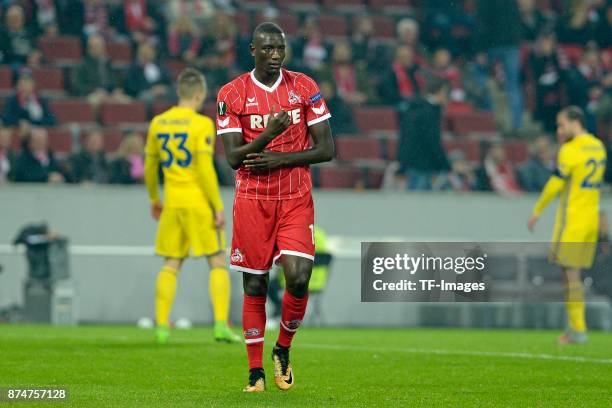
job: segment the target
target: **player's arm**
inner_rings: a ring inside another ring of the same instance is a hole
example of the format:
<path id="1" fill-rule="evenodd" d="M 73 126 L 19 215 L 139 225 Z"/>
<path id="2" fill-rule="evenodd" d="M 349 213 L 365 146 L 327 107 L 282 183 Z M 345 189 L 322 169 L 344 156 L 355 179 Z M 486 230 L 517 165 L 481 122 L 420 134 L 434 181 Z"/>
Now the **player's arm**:
<path id="1" fill-rule="evenodd" d="M 259 136 L 249 143 L 244 143 L 244 139 L 242 133 L 236 132 L 227 133 L 223 135 L 223 140 L 226 158 L 231 167 L 235 170 L 242 165 L 248 154 L 260 152 L 277 136 L 284 132 L 291 123 L 291 119 L 287 112 L 282 110 L 277 113 L 273 110 L 270 114 L 266 128 Z"/>
<path id="2" fill-rule="evenodd" d="M 155 127 L 153 122 L 149 129 L 145 151 L 145 173 L 144 175 L 145 183 L 151 204 L 151 213 L 154 219 L 159 219 L 162 208 L 159 192 L 159 152 L 156 144 L 155 135 Z"/>
<path id="3" fill-rule="evenodd" d="M 328 119 L 310 126 L 309 131 L 314 143 L 312 147 L 303 151 L 297 152 L 275 152 L 267 151 L 248 154 L 244 164 L 247 168 L 259 170 L 286 167 L 307 165 L 330 161 L 334 156 L 334 143 Z"/>
<path id="4" fill-rule="evenodd" d="M 528 221 L 528 229 L 532 231 L 544 209 L 558 196 L 565 186 L 571 171 L 570 155 L 566 149 L 562 148 L 559 155 L 557 168 L 546 184 L 536 204 Z"/>

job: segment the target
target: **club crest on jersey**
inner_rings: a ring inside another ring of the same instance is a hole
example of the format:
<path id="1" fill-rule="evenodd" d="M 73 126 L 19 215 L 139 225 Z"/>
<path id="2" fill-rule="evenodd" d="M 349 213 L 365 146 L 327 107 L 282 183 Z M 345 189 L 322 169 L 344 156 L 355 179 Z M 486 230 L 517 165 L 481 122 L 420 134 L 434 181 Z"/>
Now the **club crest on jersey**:
<path id="1" fill-rule="evenodd" d="M 220 101 L 218 104 L 218 114 L 219 116 L 223 116 L 226 114 L 227 110 L 227 106 L 225 102 L 224 101 Z"/>
<path id="2" fill-rule="evenodd" d="M 235 248 L 231 256 L 231 261 L 234 263 L 240 263 L 244 262 L 244 256 L 238 248 Z"/>
<path id="3" fill-rule="evenodd" d="M 294 104 L 299 103 L 301 99 L 300 98 L 299 96 L 295 94 L 293 90 L 289 91 L 289 98 L 288 100 L 290 104 Z"/>

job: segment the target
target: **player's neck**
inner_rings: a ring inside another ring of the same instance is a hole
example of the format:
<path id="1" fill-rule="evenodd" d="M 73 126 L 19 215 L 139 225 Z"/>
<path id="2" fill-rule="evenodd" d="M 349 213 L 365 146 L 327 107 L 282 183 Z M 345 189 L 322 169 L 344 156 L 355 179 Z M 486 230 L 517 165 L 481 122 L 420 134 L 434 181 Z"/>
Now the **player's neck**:
<path id="1" fill-rule="evenodd" d="M 187 101 L 180 101 L 177 103 L 177 107 L 182 108 L 186 108 L 195 111 L 197 111 L 197 107 L 194 104 Z"/>
<path id="2" fill-rule="evenodd" d="M 271 86 L 276 82 L 280 75 L 280 69 L 277 74 L 273 75 L 270 75 L 264 71 L 260 71 L 256 68 L 255 67 L 254 74 L 255 78 L 261 83 L 267 86 Z"/>

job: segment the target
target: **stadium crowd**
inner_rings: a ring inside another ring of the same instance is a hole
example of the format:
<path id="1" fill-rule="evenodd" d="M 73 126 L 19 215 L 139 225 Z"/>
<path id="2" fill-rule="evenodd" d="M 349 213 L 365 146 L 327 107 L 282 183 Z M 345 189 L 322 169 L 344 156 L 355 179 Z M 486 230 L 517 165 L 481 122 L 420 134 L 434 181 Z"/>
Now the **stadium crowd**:
<path id="1" fill-rule="evenodd" d="M 409 189 L 490 190 L 509 195 L 541 189 L 555 166 L 555 115 L 562 106 L 574 103 L 586 111 L 589 129 L 611 145 L 612 130 L 612 0 L 397 0 L 387 1 L 273 0 L 164 0 L 1 0 L 0 55 L 0 182 L 141 183 L 143 178 L 143 136 L 148 118 L 174 103 L 173 78 L 186 66 L 198 67 L 207 77 L 210 101 L 203 112 L 214 116 L 214 99 L 220 86 L 252 67 L 248 48 L 253 27 L 260 21 L 276 21 L 288 34 L 286 68 L 304 72 L 316 79 L 332 113 L 331 125 L 337 142 L 338 161 L 315 169 L 315 184 L 321 187 Z M 427 115 L 440 123 L 422 134 L 404 118 Z M 223 183 L 233 182 L 218 145 L 217 165 Z M 444 97 L 429 98 L 428 84 L 442 81 Z"/>

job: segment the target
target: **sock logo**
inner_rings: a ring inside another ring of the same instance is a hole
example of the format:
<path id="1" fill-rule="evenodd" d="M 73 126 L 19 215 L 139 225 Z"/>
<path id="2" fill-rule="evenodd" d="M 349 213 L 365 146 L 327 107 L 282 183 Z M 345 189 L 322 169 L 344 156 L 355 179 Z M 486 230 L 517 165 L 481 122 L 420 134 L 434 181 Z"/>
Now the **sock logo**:
<path id="1" fill-rule="evenodd" d="M 257 328 L 250 328 L 244 331 L 244 337 L 248 337 L 259 336 L 260 334 L 260 330 Z"/>
<path id="2" fill-rule="evenodd" d="M 285 327 L 289 329 L 294 331 L 298 329 L 300 326 L 302 322 L 302 320 L 299 320 L 295 319 L 297 320 L 285 321 L 284 323 Z"/>

